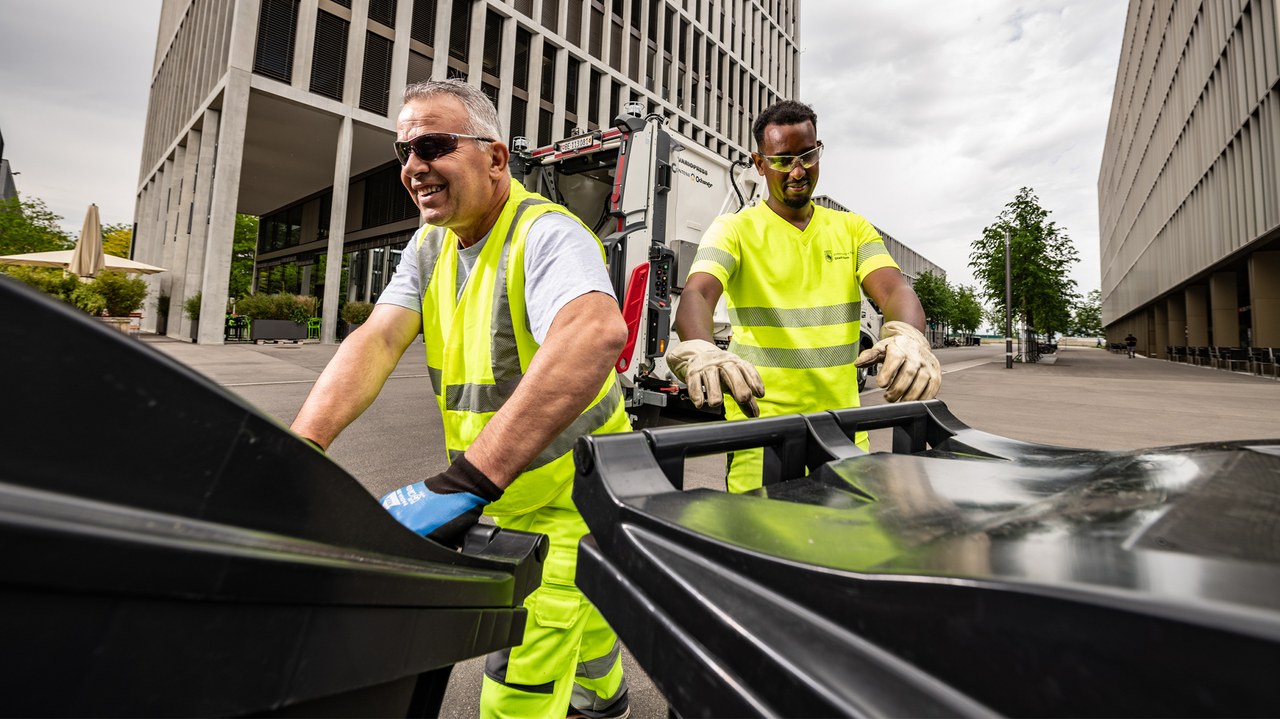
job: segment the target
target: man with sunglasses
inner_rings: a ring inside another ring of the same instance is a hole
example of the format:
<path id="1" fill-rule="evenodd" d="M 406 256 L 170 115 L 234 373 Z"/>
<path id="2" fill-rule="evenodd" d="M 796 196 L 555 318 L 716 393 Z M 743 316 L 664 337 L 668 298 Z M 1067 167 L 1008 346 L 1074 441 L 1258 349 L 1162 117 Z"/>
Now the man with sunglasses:
<path id="1" fill-rule="evenodd" d="M 871 224 L 856 214 L 827 209 L 812 203 L 823 148 L 816 136 L 816 115 L 807 104 L 784 100 L 766 109 L 752 126 L 757 151 L 751 154 L 756 171 L 765 178 L 768 195 L 764 203 L 718 218 L 707 230 L 689 270 L 674 323 L 681 342 L 666 355 L 669 367 L 686 385 L 695 405 L 720 405 L 726 393 L 732 401 L 723 403 L 729 420 L 859 406 L 856 368 L 883 362 L 877 381 L 889 401 L 932 399 L 940 387 L 941 369 L 922 333 L 925 318 L 921 305 Z M 740 493 L 762 485 L 762 450 L 732 453 L 728 474 L 729 489 Z M 859 355 L 862 292 L 882 307 L 886 319 L 879 342 Z M 733 337 L 727 352 L 712 343 L 712 313 L 722 294 L 726 297 Z M 855 439 L 864 450 L 870 449 L 865 432 Z"/>
<path id="2" fill-rule="evenodd" d="M 540 587 L 526 599 L 527 621 L 522 645 L 487 657 L 481 701 L 482 716 L 627 716 L 629 705 L 617 637 L 574 584 L 578 541 L 588 530 L 572 502 L 573 444 L 583 434 L 628 431 L 630 426 L 613 366 L 625 342 L 626 329 L 609 282 L 600 241 L 568 210 L 524 189 L 510 174 L 495 107 L 479 89 L 454 80 L 409 85 L 397 123 L 396 155 L 403 165 L 401 176 L 425 223 L 406 247 L 400 265 L 368 320 L 344 341 L 301 408 L 292 428 L 323 449 L 373 401 L 405 350 L 422 332 L 429 376 L 443 418 L 449 465 L 445 471 L 385 495 L 381 504 L 404 525 L 426 537 L 453 544 L 484 512 L 502 527 L 547 534 L 551 541 Z"/>

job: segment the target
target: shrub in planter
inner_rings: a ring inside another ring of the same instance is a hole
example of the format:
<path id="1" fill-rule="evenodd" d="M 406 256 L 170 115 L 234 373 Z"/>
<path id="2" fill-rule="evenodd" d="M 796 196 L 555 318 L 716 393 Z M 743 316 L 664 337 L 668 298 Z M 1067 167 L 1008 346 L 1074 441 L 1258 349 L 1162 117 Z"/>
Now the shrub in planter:
<path id="1" fill-rule="evenodd" d="M 127 317 L 142 307 L 148 291 L 147 283 L 140 278 L 130 277 L 121 272 L 102 271 L 90 285 L 105 299 L 105 307 L 107 315 L 115 317 Z"/>
<path id="2" fill-rule="evenodd" d="M 0 267 L 0 271 L 12 278 L 35 288 L 52 296 L 75 304 L 71 298 L 75 291 L 83 284 L 73 275 L 67 273 L 60 269 L 22 266 Z"/>
<path id="3" fill-rule="evenodd" d="M 303 339 L 307 337 L 306 321 L 315 307 L 314 298 L 310 304 L 300 301 L 302 297 L 288 293 L 267 294 L 250 294 L 238 301 L 236 306 L 239 313 L 248 316 L 251 320 L 251 337 L 255 340 L 280 339 Z"/>
<path id="4" fill-rule="evenodd" d="M 68 301 L 75 306 L 93 316 L 100 316 L 107 308 L 107 300 L 94 284 L 84 283 L 75 288 L 70 294 Z"/>
<path id="5" fill-rule="evenodd" d="M 200 315 L 202 300 L 202 292 L 197 292 L 186 300 L 183 304 L 183 311 L 185 316 L 193 322 L 198 322 Z"/>
<path id="6" fill-rule="evenodd" d="M 362 301 L 353 301 L 347 303 L 343 309 L 341 314 L 341 318 L 350 325 L 358 325 L 366 322 L 374 307 L 373 303 Z"/>

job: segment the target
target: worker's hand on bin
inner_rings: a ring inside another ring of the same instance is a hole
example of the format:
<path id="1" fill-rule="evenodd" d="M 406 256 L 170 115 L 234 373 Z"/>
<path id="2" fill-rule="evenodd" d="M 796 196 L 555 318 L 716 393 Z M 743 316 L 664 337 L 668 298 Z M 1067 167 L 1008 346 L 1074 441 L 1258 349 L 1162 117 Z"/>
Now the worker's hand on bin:
<path id="1" fill-rule="evenodd" d="M 722 405 L 724 391 L 731 395 L 748 417 L 760 416 L 756 398 L 764 396 L 765 391 L 762 379 L 755 367 L 734 353 L 726 351 L 707 341 L 694 339 L 680 342 L 666 355 L 668 366 L 676 377 L 687 384 L 689 397 L 697 407 Z"/>
<path id="2" fill-rule="evenodd" d="M 466 531 L 478 521 L 484 507 L 502 496 L 503 490 L 494 485 L 485 474 L 471 464 L 463 453 L 445 471 L 426 480 L 408 485 L 384 495 L 380 501 L 383 507 L 402 524 L 417 533 L 444 544 L 457 545 Z"/>
<path id="3" fill-rule="evenodd" d="M 858 367 L 865 367 L 880 362 L 884 362 L 877 374 L 877 385 L 885 390 L 885 398 L 890 402 L 933 399 L 937 395 L 941 381 L 941 367 L 928 342 L 920 331 L 908 323 L 897 321 L 889 321 L 882 326 L 880 341 L 860 354 L 855 362 Z"/>

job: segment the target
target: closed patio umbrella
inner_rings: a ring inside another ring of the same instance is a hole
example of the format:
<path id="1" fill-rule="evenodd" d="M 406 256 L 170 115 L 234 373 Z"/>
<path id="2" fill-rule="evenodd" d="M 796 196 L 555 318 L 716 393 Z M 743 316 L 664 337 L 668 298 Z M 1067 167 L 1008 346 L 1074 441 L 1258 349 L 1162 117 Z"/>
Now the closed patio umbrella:
<path id="1" fill-rule="evenodd" d="M 106 263 L 98 209 L 96 204 L 91 204 L 88 209 L 82 230 L 67 267 L 68 271 L 81 277 L 93 277 L 104 268 Z"/>

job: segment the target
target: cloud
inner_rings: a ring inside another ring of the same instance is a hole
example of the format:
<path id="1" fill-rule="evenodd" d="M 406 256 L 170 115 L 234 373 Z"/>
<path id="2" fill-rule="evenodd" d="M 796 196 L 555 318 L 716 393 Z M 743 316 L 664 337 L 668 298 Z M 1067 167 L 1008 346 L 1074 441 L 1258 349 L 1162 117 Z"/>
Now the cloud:
<path id="1" fill-rule="evenodd" d="M 1050 1 L 1027 4 L 1003 0 L 963 3 L 860 1 L 856 3 L 808 3 L 801 14 L 801 95 L 819 113 L 819 133 L 828 147 L 818 190 L 857 210 L 947 271 L 953 281 L 972 283 L 967 263 L 971 243 L 1023 186 L 1034 187 L 1053 220 L 1066 227 L 1082 257 L 1073 274 L 1082 291 L 1099 286 L 1096 184 L 1127 7 L 1111 0 Z"/>
<path id="2" fill-rule="evenodd" d="M 41 198 L 63 219 L 62 226 L 75 235 L 79 232 L 87 205 L 96 201 L 104 224 L 132 222 L 150 80 L 160 8 L 160 0 L 131 0 L 127 3 L 92 2 L 87 0 L 43 0 L 37 3 L 13 3 L 0 28 L 0 122 L 5 141 L 5 156 L 20 175 L 14 181 L 23 196 Z"/>

